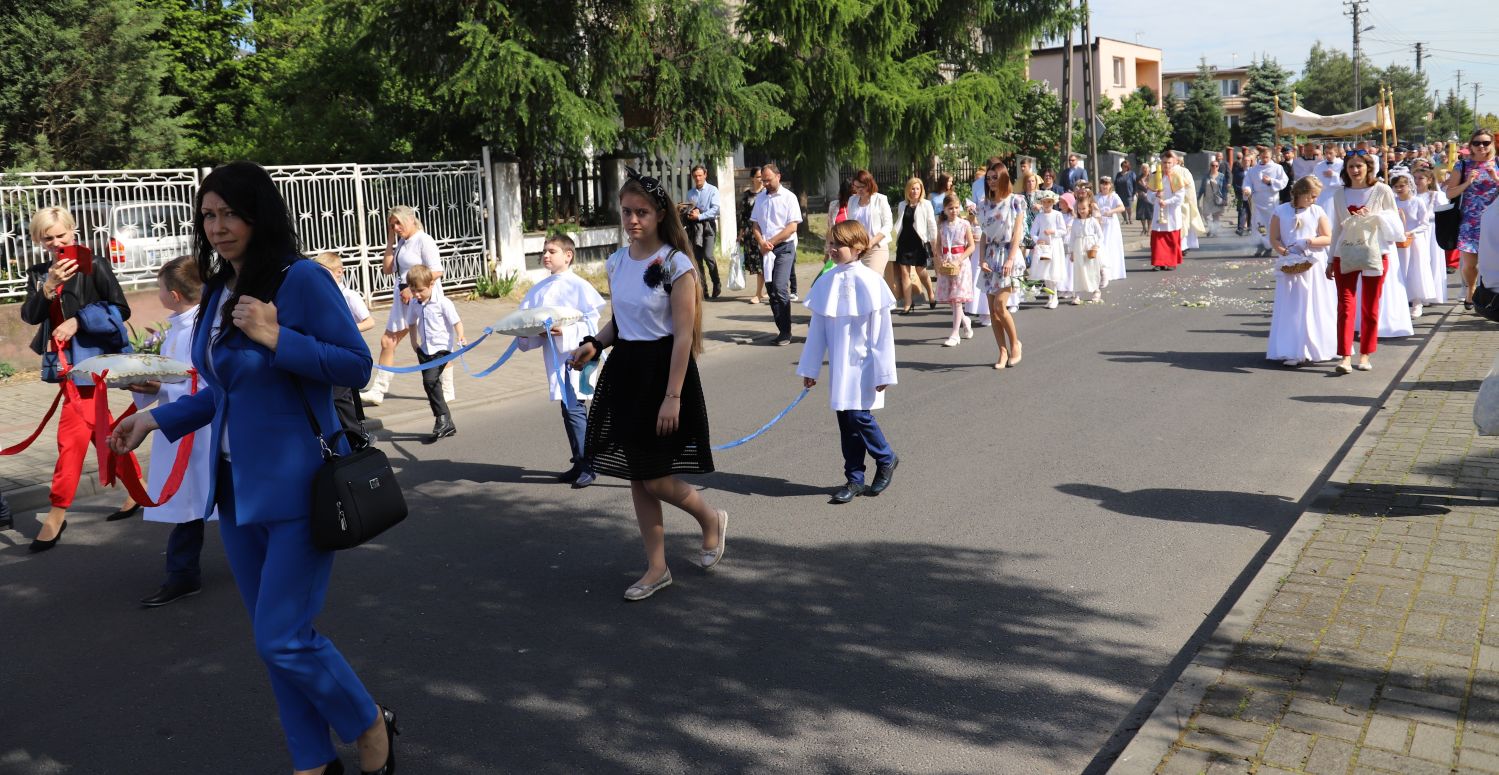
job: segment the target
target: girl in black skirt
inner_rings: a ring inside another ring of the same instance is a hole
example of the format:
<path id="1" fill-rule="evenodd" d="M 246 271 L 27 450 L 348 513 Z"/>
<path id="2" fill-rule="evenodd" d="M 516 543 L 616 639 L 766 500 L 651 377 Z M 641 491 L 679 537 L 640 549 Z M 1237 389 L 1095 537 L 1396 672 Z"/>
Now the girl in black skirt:
<path id="1" fill-rule="evenodd" d="M 612 345 L 615 349 L 601 372 L 588 418 L 585 454 L 598 474 L 628 479 L 648 564 L 645 574 L 624 592 L 625 600 L 643 600 L 672 583 L 664 552 L 663 501 L 687 512 L 698 522 L 704 535 L 699 564 L 706 569 L 718 564 L 724 553 L 727 512 L 710 507 L 698 491 L 675 475 L 713 472 L 706 408 L 694 356 L 702 351 L 701 314 L 698 285 L 689 245 L 674 204 L 658 181 L 631 171 L 619 195 L 622 222 L 631 244 L 613 253 L 606 262 L 610 285 L 612 318 L 595 337 L 587 337 L 571 355 L 571 365 L 578 369 Z"/>

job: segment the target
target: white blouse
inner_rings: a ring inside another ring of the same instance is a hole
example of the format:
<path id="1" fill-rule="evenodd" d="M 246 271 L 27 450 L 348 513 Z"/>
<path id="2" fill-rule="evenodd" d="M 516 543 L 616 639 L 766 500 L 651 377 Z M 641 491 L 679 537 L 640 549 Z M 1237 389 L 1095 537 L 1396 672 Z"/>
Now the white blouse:
<path id="1" fill-rule="evenodd" d="M 399 296 L 399 287 L 406 284 L 406 277 L 409 270 L 418 265 L 425 265 L 435 273 L 443 270 L 436 241 L 425 231 L 419 231 L 407 238 L 398 241 L 394 253 L 393 269 L 397 277 L 395 293 Z M 433 284 L 434 296 L 441 295 L 441 279 L 437 278 Z"/>
<path id="2" fill-rule="evenodd" d="M 674 335 L 669 285 L 682 275 L 693 270 L 691 259 L 668 244 L 643 260 L 630 257 L 628 246 L 622 247 L 607 258 L 606 267 L 609 280 L 614 322 L 620 339 L 632 341 L 653 341 Z"/>

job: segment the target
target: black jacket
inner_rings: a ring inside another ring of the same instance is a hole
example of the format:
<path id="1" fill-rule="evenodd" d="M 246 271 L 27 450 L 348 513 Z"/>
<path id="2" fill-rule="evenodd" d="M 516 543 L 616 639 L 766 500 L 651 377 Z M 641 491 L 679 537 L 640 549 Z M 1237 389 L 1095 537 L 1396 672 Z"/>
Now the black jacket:
<path id="1" fill-rule="evenodd" d="M 96 255 L 91 276 L 76 274 L 63 286 L 61 296 L 63 320 L 74 318 L 83 307 L 101 301 L 108 301 L 118 308 L 121 318 L 128 320 L 131 313 L 122 289 L 112 272 L 107 257 L 101 260 Z M 53 330 L 50 314 L 51 300 L 44 295 L 43 289 L 51 262 L 31 266 L 27 271 L 27 294 L 21 309 L 21 318 L 27 324 L 39 326 L 30 348 L 38 354 L 43 353 Z"/>

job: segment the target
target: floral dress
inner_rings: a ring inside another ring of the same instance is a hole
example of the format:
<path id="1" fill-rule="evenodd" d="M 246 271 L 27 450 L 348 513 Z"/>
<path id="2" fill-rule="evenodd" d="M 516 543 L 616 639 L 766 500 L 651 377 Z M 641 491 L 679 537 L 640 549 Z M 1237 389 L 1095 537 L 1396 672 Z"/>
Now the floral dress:
<path id="1" fill-rule="evenodd" d="M 1480 221 L 1484 212 L 1499 196 L 1499 172 L 1490 166 L 1480 170 L 1476 179 L 1463 193 L 1461 200 L 1461 219 L 1458 235 L 1457 249 L 1462 252 L 1477 254 L 1478 250 L 1480 231 Z M 1465 177 L 1473 166 L 1465 160 L 1454 172 Z"/>
<path id="2" fill-rule="evenodd" d="M 938 303 L 967 303 L 974 299 L 974 278 L 970 260 L 962 259 L 962 254 L 973 234 L 971 224 L 960 218 L 953 221 L 942 223 L 939 229 L 940 250 L 938 257 L 936 293 Z M 956 263 L 960 269 L 956 275 L 945 274 L 941 270 L 940 263 Z"/>
<path id="3" fill-rule="evenodd" d="M 981 292 L 990 295 L 1018 286 L 1025 270 L 1024 261 L 1017 261 L 1008 274 L 1001 271 L 1011 251 L 1010 241 L 1017 219 L 1024 218 L 1029 210 L 1026 197 L 1016 194 L 1012 194 L 1004 200 L 993 204 L 986 200 L 977 205 L 977 214 L 980 228 L 986 237 L 981 263 L 988 265 L 992 271 L 982 273 L 975 281 Z"/>

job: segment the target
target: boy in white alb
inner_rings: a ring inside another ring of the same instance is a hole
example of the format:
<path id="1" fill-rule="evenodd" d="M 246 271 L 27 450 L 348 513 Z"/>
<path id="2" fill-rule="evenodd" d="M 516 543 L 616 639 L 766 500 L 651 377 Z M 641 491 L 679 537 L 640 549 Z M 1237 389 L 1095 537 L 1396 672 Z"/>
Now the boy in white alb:
<path id="1" fill-rule="evenodd" d="M 341 258 L 336 252 L 323 252 L 316 257 L 317 263 L 329 271 L 337 284 L 350 314 L 361 332 L 367 331 L 374 327 L 375 323 L 361 295 L 344 285 L 343 263 Z M 334 405 L 342 426 L 347 431 L 364 434 L 364 414 L 362 408 L 362 402 L 356 399 L 353 388 L 338 386 L 333 386 Z"/>
<path id="2" fill-rule="evenodd" d="M 587 412 L 579 396 L 579 371 L 566 369 L 561 361 L 577 342 L 598 333 L 600 314 L 606 303 L 590 283 L 570 271 L 575 253 L 575 244 L 568 236 L 552 235 L 545 241 L 541 264 L 551 274 L 530 289 L 520 305 L 521 309 L 551 306 L 572 308 L 584 314 L 580 321 L 551 329 L 555 347 L 548 347 L 541 334 L 519 339 L 519 350 L 541 348 L 547 369 L 550 397 L 560 403 L 571 454 L 571 467 L 557 479 L 578 489 L 591 485 L 597 477 L 585 457 Z"/>
<path id="3" fill-rule="evenodd" d="M 1258 164 L 1246 171 L 1243 188 L 1245 196 L 1250 200 L 1252 209 L 1252 228 L 1258 232 L 1258 247 L 1254 255 L 1260 257 L 1272 255 L 1270 239 L 1270 221 L 1278 204 L 1280 191 L 1290 184 L 1282 167 L 1272 161 L 1270 149 L 1260 145 L 1257 149 Z"/>
<path id="4" fill-rule="evenodd" d="M 433 275 L 426 266 L 411 267 L 407 274 L 407 284 L 413 295 L 412 302 L 407 305 L 407 324 L 411 332 L 413 345 L 420 363 L 424 364 L 448 355 L 454 348 L 466 345 L 461 319 L 454 305 L 447 297 L 434 295 Z M 423 386 L 435 419 L 433 434 L 422 443 L 429 444 L 457 434 L 442 390 L 442 374 L 447 366 L 443 365 L 421 371 Z"/>
<path id="5" fill-rule="evenodd" d="M 870 411 L 883 407 L 885 387 L 897 383 L 894 344 L 890 312 L 896 301 L 882 277 L 857 260 L 869 246 L 869 235 L 857 221 L 843 221 L 830 229 L 835 265 L 813 285 L 803 303 L 811 313 L 806 341 L 796 373 L 803 377 L 804 388 L 815 387 L 824 357 L 828 361 L 830 400 L 837 417 L 847 483 L 832 496 L 832 503 L 846 504 L 859 495 L 877 496 L 888 487 L 899 461 Z M 873 455 L 877 468 L 873 480 L 865 485 L 865 453 Z"/>

